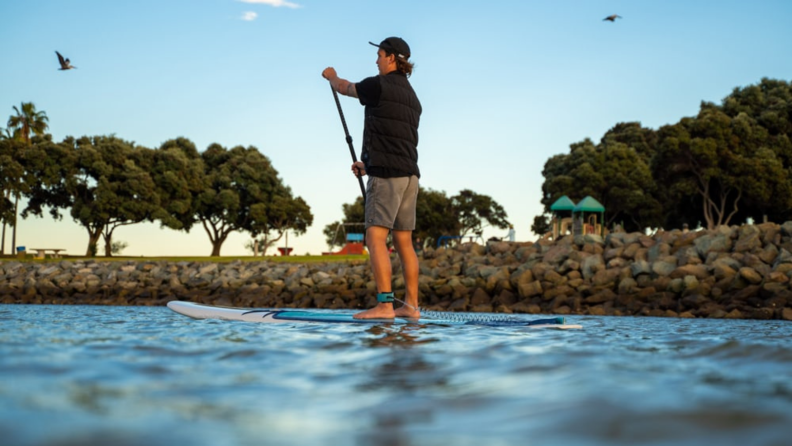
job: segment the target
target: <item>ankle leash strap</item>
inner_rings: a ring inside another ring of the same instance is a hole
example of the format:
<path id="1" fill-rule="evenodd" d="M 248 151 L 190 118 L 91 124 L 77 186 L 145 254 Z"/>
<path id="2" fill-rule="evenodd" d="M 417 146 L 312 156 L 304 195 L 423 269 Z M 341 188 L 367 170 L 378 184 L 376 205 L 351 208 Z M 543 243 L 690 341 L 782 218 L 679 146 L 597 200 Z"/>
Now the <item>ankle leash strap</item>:
<path id="1" fill-rule="evenodd" d="M 386 293 L 378 293 L 377 296 L 377 301 L 381 303 L 392 303 L 394 300 L 394 296 L 393 292 L 388 292 Z"/>

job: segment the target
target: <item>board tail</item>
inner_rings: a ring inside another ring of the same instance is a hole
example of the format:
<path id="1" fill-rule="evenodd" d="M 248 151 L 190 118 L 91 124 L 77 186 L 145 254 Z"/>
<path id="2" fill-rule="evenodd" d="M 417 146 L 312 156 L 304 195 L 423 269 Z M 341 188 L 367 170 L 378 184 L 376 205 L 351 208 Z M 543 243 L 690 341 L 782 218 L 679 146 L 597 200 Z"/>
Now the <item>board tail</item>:
<path id="1" fill-rule="evenodd" d="M 554 318 L 540 319 L 528 321 L 526 325 L 565 325 L 565 317 L 552 317 Z"/>

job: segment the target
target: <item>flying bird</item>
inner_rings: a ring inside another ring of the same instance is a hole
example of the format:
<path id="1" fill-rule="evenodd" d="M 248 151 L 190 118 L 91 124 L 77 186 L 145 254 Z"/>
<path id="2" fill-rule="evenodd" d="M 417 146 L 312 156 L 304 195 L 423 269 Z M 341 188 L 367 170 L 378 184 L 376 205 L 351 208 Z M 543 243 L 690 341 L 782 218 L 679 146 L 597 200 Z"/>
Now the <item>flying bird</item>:
<path id="1" fill-rule="evenodd" d="M 622 17 L 616 14 L 613 14 L 603 19 L 603 21 L 607 21 L 616 22 L 614 21 L 618 18 L 622 18 Z"/>
<path id="2" fill-rule="evenodd" d="M 72 66 L 69 59 L 68 58 L 64 58 L 58 51 L 55 51 L 58 57 L 59 63 L 61 67 L 59 70 L 67 70 L 77 68 L 77 67 Z"/>

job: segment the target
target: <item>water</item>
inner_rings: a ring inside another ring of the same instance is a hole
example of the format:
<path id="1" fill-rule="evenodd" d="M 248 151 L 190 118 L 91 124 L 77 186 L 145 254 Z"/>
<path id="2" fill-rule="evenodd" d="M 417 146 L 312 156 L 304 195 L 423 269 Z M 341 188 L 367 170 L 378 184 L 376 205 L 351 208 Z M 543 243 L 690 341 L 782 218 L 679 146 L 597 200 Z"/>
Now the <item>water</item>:
<path id="1" fill-rule="evenodd" d="M 454 445 L 789 445 L 792 431 L 792 322 L 776 321 L 708 320 L 571 316 L 567 321 L 585 325 L 581 331 L 533 331 L 508 328 L 275 324 L 192 320 L 159 307 L 42 306 L 0 305 L 0 444 L 15 445 Z"/>

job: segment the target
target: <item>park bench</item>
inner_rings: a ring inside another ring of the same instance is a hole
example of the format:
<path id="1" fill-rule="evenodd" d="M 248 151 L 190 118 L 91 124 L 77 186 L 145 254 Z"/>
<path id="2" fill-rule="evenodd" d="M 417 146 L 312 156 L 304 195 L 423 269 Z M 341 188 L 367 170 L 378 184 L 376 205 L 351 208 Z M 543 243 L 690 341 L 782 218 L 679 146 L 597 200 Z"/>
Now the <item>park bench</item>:
<path id="1" fill-rule="evenodd" d="M 35 253 L 35 257 L 41 259 L 45 258 L 47 253 L 51 251 L 51 258 L 60 258 L 60 252 L 65 251 L 65 249 L 41 248 L 32 248 L 29 250 Z"/>

